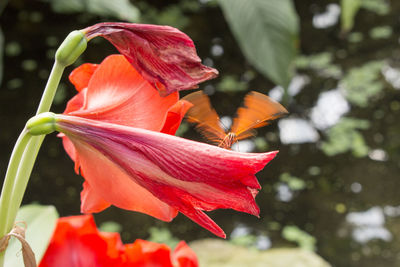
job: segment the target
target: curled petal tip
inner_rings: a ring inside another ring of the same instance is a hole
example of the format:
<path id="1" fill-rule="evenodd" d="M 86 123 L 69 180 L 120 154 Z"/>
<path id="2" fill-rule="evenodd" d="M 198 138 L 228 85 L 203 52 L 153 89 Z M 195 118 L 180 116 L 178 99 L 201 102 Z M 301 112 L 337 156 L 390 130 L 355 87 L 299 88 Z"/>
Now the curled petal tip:
<path id="1" fill-rule="evenodd" d="M 187 35 L 175 28 L 168 26 L 152 25 L 128 23 L 111 23 L 107 22 L 94 25 L 80 31 L 85 34 L 87 41 L 99 35 L 111 42 L 128 60 L 135 68 L 153 87 L 159 91 L 160 95 L 165 96 L 177 91 L 198 88 L 198 83 L 215 78 L 218 74 L 217 70 L 201 64 L 201 60 L 198 56 L 193 42 Z"/>

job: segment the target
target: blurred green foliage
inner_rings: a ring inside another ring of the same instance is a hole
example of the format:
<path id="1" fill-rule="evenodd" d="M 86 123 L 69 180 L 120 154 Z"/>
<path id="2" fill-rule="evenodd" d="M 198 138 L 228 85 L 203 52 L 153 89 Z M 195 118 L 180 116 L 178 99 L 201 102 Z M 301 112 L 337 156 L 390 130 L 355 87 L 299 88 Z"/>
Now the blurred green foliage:
<path id="1" fill-rule="evenodd" d="M 351 30 L 353 28 L 354 24 L 354 18 L 362 4 L 362 0 L 341 0 L 341 27 L 342 31 L 346 32 Z"/>
<path id="2" fill-rule="evenodd" d="M 106 221 L 102 223 L 101 223 L 98 229 L 103 232 L 120 233 L 122 230 L 122 226 L 118 222 L 112 221 Z"/>
<path id="3" fill-rule="evenodd" d="M 390 1 L 382 0 L 362 0 L 361 5 L 361 7 L 369 11 L 376 13 L 381 16 L 386 15 L 390 12 Z"/>
<path id="4" fill-rule="evenodd" d="M 83 13 L 95 15 L 103 17 L 112 17 L 121 20 L 131 22 L 137 22 L 140 17 L 140 11 L 128 0 L 111 0 L 113 1 L 105 0 L 67 0 L 69 1 L 61 0 L 42 0 L 49 2 L 54 12 L 61 13 Z"/>
<path id="5" fill-rule="evenodd" d="M 375 27 L 370 30 L 369 34 L 372 39 L 383 39 L 388 38 L 392 35 L 393 31 L 391 27 L 389 26 L 378 26 L 380 27 Z"/>
<path id="6" fill-rule="evenodd" d="M 275 248 L 264 251 L 260 251 L 249 248 L 238 246 L 220 239 L 205 239 L 192 242 L 189 244 L 199 258 L 199 265 L 207 267 L 242 267 L 244 266 L 259 267 L 330 267 L 330 264 L 313 252 L 295 248 Z"/>
<path id="7" fill-rule="evenodd" d="M 341 28 L 342 32 L 348 32 L 353 28 L 354 24 L 354 19 L 360 8 L 363 8 L 369 11 L 374 12 L 380 15 L 385 15 L 389 13 L 390 7 L 388 1 L 384 0 L 341 0 Z"/>
<path id="8" fill-rule="evenodd" d="M 368 129 L 370 125 L 369 121 L 352 118 L 342 118 L 336 125 L 329 129 L 327 133 L 328 137 L 328 141 L 322 143 L 321 148 L 324 153 L 329 156 L 332 156 L 350 151 L 356 157 L 363 157 L 367 155 L 369 149 L 365 142 L 362 134 L 357 130 L 363 130 Z"/>
<path id="9" fill-rule="evenodd" d="M 219 91 L 228 93 L 229 92 L 235 92 L 246 91 L 248 88 L 248 82 L 242 81 L 236 76 L 234 75 L 223 75 L 221 78 L 220 82 L 217 84 L 217 88 Z"/>
<path id="10" fill-rule="evenodd" d="M 306 183 L 301 179 L 297 177 L 293 176 L 289 173 L 288 173 L 285 172 L 280 175 L 280 181 L 286 183 L 289 187 L 290 189 L 294 191 L 298 191 L 303 189 L 306 187 Z"/>
<path id="11" fill-rule="evenodd" d="M 152 227 L 148 230 L 150 235 L 148 239 L 148 240 L 154 242 L 166 244 L 170 247 L 173 248 L 179 243 L 179 239 L 175 238 L 169 230 L 168 228 L 164 228 Z"/>
<path id="12" fill-rule="evenodd" d="M 254 140 L 254 142 L 255 146 L 258 151 L 267 151 L 269 147 L 265 137 L 256 137 Z"/>
<path id="13" fill-rule="evenodd" d="M 370 99 L 379 93 L 384 89 L 384 82 L 381 76 L 381 70 L 385 62 L 380 60 L 378 61 L 372 61 L 367 63 L 360 67 L 351 68 L 340 82 L 340 86 L 343 90 L 347 99 L 353 104 L 362 107 L 366 107 L 368 104 Z"/>
<path id="14" fill-rule="evenodd" d="M 230 241 L 231 243 L 236 245 L 241 246 L 248 248 L 256 248 L 256 244 L 257 238 L 255 235 L 250 234 L 246 234 L 246 235 L 237 236 L 230 239 Z"/>
<path id="15" fill-rule="evenodd" d="M 300 248 L 306 250 L 310 251 L 314 251 L 315 249 L 316 241 L 315 237 L 312 236 L 306 232 L 302 230 L 296 226 L 288 226 L 290 225 L 283 227 L 282 234 L 283 238 L 284 238 L 289 241 L 297 243 Z"/>
<path id="16" fill-rule="evenodd" d="M 342 76 L 342 71 L 340 66 L 333 63 L 333 54 L 330 52 L 321 52 L 321 53 L 309 55 L 301 55 L 296 58 L 295 64 L 298 69 L 311 69 L 317 72 L 320 76 L 325 77 L 329 77 L 338 78 Z"/>

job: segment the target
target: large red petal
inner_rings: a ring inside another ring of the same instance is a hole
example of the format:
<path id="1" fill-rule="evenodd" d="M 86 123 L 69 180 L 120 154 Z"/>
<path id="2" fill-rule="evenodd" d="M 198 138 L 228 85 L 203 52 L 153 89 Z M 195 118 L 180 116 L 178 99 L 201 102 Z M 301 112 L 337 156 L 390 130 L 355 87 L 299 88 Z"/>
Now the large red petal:
<path id="1" fill-rule="evenodd" d="M 167 116 L 168 110 L 177 102 L 179 97 L 178 92 L 165 97 L 161 97 L 153 90 L 151 86 L 128 62 L 122 55 L 113 55 L 106 58 L 98 67 L 92 76 L 89 83 L 85 99 L 84 108 L 67 114 L 108 122 L 152 130 L 160 131 L 164 124 Z"/>
<path id="2" fill-rule="evenodd" d="M 105 123 L 68 116 L 60 116 L 58 120 L 58 127 L 69 136 L 76 136 L 73 141 L 76 147 L 81 143 L 93 150 L 92 162 L 95 162 L 96 153 L 107 158 L 127 174 L 126 180 L 130 179 L 150 192 L 160 200 L 175 208 L 202 226 L 219 236 L 224 237 L 223 231 L 206 215 L 201 211 L 208 211 L 221 208 L 229 208 L 255 215 L 259 215 L 259 209 L 254 200 L 259 185 L 254 174 L 259 171 L 271 160 L 275 157 L 277 151 L 266 153 L 241 153 L 220 148 L 157 132 Z M 106 164 L 97 164 L 98 172 L 106 172 L 106 170 L 99 170 Z M 87 170 L 82 166 L 85 175 Z M 110 184 L 106 188 L 113 188 Z M 111 203 L 117 199 L 112 201 L 105 199 Z"/>
<path id="3" fill-rule="evenodd" d="M 126 23 L 99 23 L 87 28 L 83 30 L 89 40 L 97 36 L 102 36 L 112 43 L 129 61 L 140 73 L 143 77 L 151 83 L 164 96 L 181 90 L 197 88 L 199 83 L 214 78 L 218 75 L 218 71 L 214 69 L 201 64 L 201 60 L 197 55 L 195 47 L 192 40 L 185 34 L 175 28 L 168 26 L 150 25 Z"/>
<path id="4" fill-rule="evenodd" d="M 85 179 L 90 185 L 91 190 L 95 193 L 96 200 L 99 198 L 120 208 L 141 212 L 165 221 L 171 221 L 177 214 L 176 210 L 152 195 L 151 193 L 134 182 L 125 171 L 94 149 L 84 143 L 74 140 L 73 141 L 79 155 L 79 162 L 82 173 Z M 82 210 L 86 212 L 97 212 L 98 208 L 92 209 L 93 205 L 87 205 L 94 202 L 88 200 L 86 194 L 86 198 L 82 203 Z"/>
<path id="5" fill-rule="evenodd" d="M 190 109 L 193 105 L 193 104 L 185 100 L 180 100 L 173 106 L 172 106 L 168 112 L 166 120 L 164 125 L 160 132 L 169 134 L 174 135 L 178 129 L 184 116 L 188 109 Z"/>
<path id="6" fill-rule="evenodd" d="M 109 207 L 111 204 L 103 199 L 99 194 L 97 194 L 95 190 L 94 191 L 86 180 L 83 184 L 83 189 L 81 193 L 81 212 L 84 213 L 96 213 L 101 211 Z"/>
<path id="7" fill-rule="evenodd" d="M 76 68 L 70 73 L 69 78 L 70 82 L 74 85 L 77 91 L 79 92 L 88 86 L 90 80 L 93 74 L 97 68 L 99 66 L 96 64 L 86 63 Z"/>
<path id="8" fill-rule="evenodd" d="M 171 252 L 169 247 L 164 244 L 160 244 L 144 240 L 137 239 L 133 244 L 129 244 L 125 245 L 125 249 L 126 261 L 124 267 L 136 266 L 145 267 L 173 267 L 171 259 Z"/>
<path id="9" fill-rule="evenodd" d="M 40 263 L 39 267 L 49 267 L 94 266 L 104 267 L 113 266 L 118 263 L 118 259 L 111 257 L 115 252 L 108 254 L 108 243 L 103 237 L 99 235 L 92 217 L 90 216 L 76 216 L 72 217 L 67 217 L 59 219 L 48 248 Z"/>
<path id="10" fill-rule="evenodd" d="M 68 114 L 78 110 L 82 109 L 86 100 L 87 88 L 84 88 L 70 100 L 68 101 L 67 106 L 64 112 L 64 114 Z"/>
<path id="11" fill-rule="evenodd" d="M 173 262 L 177 262 L 179 267 L 195 267 L 199 266 L 198 260 L 196 255 L 192 249 L 187 245 L 185 241 L 181 241 L 176 247 L 173 252 L 172 257 L 173 258 Z"/>

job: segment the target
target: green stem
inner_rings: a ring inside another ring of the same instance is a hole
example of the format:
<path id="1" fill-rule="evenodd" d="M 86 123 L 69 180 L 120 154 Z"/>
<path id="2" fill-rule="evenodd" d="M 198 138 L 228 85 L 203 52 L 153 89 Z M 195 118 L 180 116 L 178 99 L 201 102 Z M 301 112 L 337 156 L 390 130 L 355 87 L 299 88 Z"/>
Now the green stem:
<path id="1" fill-rule="evenodd" d="M 19 208 L 21 204 L 32 169 L 41 145 L 44 139 L 45 135 L 37 136 L 31 136 L 25 128 L 17 142 L 9 166 L 3 186 L 2 194 L 0 198 L 0 238 L 10 230 L 14 222 Z M 64 70 L 68 66 L 74 63 L 79 56 L 83 53 L 87 45 L 86 35 L 80 31 L 72 31 L 66 38 L 57 50 L 55 57 L 56 59 L 51 72 L 40 102 L 36 115 L 49 111 Z M 0 255 L 0 267 L 4 266 L 4 251 Z"/>
<path id="2" fill-rule="evenodd" d="M 32 169 L 41 145 L 45 136 L 30 136 L 25 129 L 24 129 L 14 148 L 13 154 L 12 154 L 4 183 L 0 200 L 0 238 L 10 231 L 15 220 L 19 208 L 21 204 Z M 55 95 L 57 88 L 62 76 L 65 66 L 56 61 L 52 69 L 38 108 L 37 114 L 49 111 Z M 2 267 L 4 259 L 4 252 L 0 254 L 0 267 Z"/>
<path id="3" fill-rule="evenodd" d="M 15 181 L 12 194 L 12 201 L 10 202 L 8 215 L 7 220 L 7 228 L 11 229 L 14 223 L 17 213 L 22 202 L 23 197 L 31 174 L 38 152 L 43 141 L 46 135 L 42 135 L 40 136 L 32 136 L 28 143 L 27 147 L 20 162 L 20 167 L 15 177 Z"/>
<path id="4" fill-rule="evenodd" d="M 20 135 L 15 145 L 12 153 L 10 159 L 6 174 L 4 181 L 0 199 L 0 237 L 2 237 L 6 234 L 11 230 L 7 225 L 8 221 L 9 208 L 13 191 L 14 184 L 15 178 L 18 172 L 19 167 L 21 158 L 28 143 L 31 137 L 31 135 L 24 129 Z M 0 255 L 0 265 L 1 267 L 4 255 L 3 251 Z"/>
<path id="5" fill-rule="evenodd" d="M 18 171 L 15 177 L 13 189 L 10 202 L 8 206 L 5 207 L 9 209 L 9 216 L 7 216 L 6 223 L 7 228 L 11 227 L 14 221 L 22 200 L 34 163 L 44 138 L 44 136 L 33 136 L 27 145 L 20 162 Z M 60 64 L 58 61 L 55 61 L 43 94 L 36 114 L 38 114 L 49 111 L 55 95 L 57 88 L 62 76 L 65 66 Z"/>
<path id="6" fill-rule="evenodd" d="M 48 112 L 49 111 L 55 95 L 58 86 L 62 76 L 64 70 L 66 66 L 62 64 L 61 64 L 57 61 L 55 61 L 43 94 L 38 108 L 36 114 L 36 115 L 44 112 Z"/>

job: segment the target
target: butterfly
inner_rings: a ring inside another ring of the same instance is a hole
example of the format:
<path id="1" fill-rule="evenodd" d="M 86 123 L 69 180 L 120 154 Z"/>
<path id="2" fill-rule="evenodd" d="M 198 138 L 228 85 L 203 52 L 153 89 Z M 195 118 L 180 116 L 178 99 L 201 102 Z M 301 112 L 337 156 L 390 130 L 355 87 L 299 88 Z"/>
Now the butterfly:
<path id="1" fill-rule="evenodd" d="M 192 103 L 193 105 L 187 112 L 185 116 L 187 121 L 195 125 L 195 129 L 199 131 L 202 136 L 213 144 L 223 148 L 230 149 L 233 144 L 237 141 L 251 137 L 255 135 L 255 128 L 259 128 L 268 125 L 271 121 L 288 114 L 288 111 L 279 103 L 265 95 L 254 91 L 250 92 L 245 96 L 243 106 L 238 109 L 231 128 L 228 133 L 220 126 L 220 119 L 214 108 L 212 108 L 209 97 L 202 91 L 197 91 L 184 97 L 183 99 Z"/>

